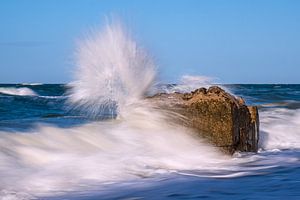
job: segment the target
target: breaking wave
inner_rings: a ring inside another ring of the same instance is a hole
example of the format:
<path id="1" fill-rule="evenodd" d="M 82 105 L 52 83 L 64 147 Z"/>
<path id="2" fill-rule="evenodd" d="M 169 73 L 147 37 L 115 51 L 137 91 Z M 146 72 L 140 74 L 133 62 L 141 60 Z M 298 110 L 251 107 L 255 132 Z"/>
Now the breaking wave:
<path id="1" fill-rule="evenodd" d="M 259 170 L 276 166 L 280 162 L 286 161 L 287 157 L 277 157 L 261 154 L 256 155 L 250 154 L 245 155 L 237 154 L 233 157 L 221 154 L 217 149 L 195 135 L 193 131 L 172 122 L 167 115 L 154 108 L 143 98 L 154 84 L 156 67 L 143 48 L 141 48 L 123 28 L 120 23 L 107 25 L 101 32 L 95 32 L 80 43 L 77 52 L 77 64 L 74 81 L 70 84 L 69 103 L 93 116 L 101 115 L 105 111 L 114 111 L 120 116 L 113 120 L 99 121 L 70 128 L 63 128 L 40 125 L 28 132 L 0 132 L 0 194 L 8 198 L 22 199 L 48 196 L 100 187 L 106 184 L 154 176 L 158 174 L 173 173 L 187 176 L 214 177 L 227 178 L 254 174 Z M 262 119 L 263 142 L 262 147 L 266 149 L 279 148 L 299 147 L 299 143 L 290 141 L 299 141 L 299 114 L 286 115 L 285 111 L 278 111 L 278 118 L 272 118 L 272 113 L 264 113 Z M 175 89 L 181 92 L 205 86 L 210 83 L 211 78 L 186 76 L 182 80 L 182 84 Z M 0 92 L 7 91 L 13 91 L 13 95 L 36 95 L 33 91 L 27 88 L 2 88 Z M 279 139 L 273 139 L 273 131 L 278 137 L 288 138 L 284 133 L 291 132 L 288 145 Z M 286 116 L 295 128 L 291 130 L 284 125 L 283 121 Z M 298 162 L 292 157 L 290 162 Z"/>
<path id="2" fill-rule="evenodd" d="M 29 88 L 25 87 L 15 88 L 11 87 L 8 87 L 4 88 L 0 88 L 0 93 L 9 95 L 26 96 L 35 96 L 37 95 L 34 91 Z"/>
<path id="3" fill-rule="evenodd" d="M 44 84 L 42 83 L 22 83 L 19 85 L 24 85 L 27 86 L 25 85 L 34 86 L 39 86 Z"/>
<path id="4" fill-rule="evenodd" d="M 85 189 L 97 184 L 128 180 L 144 177 L 149 177 L 157 174 L 177 172 L 179 170 L 189 170 L 193 169 L 204 170 L 219 170 L 225 167 L 221 163 L 226 162 L 227 156 L 222 155 L 214 148 L 195 138 L 190 131 L 176 125 L 169 123 L 165 117 L 156 111 L 144 105 L 133 110 L 123 119 L 91 123 L 78 127 L 66 129 L 46 126 L 41 126 L 35 130 L 26 134 L 19 132 L 15 134 L 0 131 L 0 173 L 1 177 L 0 190 L 25 192 L 26 194 L 41 195 L 55 195 L 62 190 L 67 191 Z"/>

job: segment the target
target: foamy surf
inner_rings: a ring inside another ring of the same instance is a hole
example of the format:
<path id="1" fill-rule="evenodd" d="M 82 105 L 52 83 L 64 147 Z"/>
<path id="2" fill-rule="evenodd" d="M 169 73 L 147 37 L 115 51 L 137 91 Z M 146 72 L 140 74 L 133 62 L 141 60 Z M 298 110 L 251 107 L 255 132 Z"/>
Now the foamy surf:
<path id="1" fill-rule="evenodd" d="M 0 88 L 0 93 L 9 95 L 26 96 L 35 96 L 37 95 L 34 91 L 29 88 L 25 87 L 16 88 L 12 87 L 6 87 L 4 88 Z"/>
<path id="2" fill-rule="evenodd" d="M 284 108 L 272 108 L 274 109 L 269 109 L 260 113 L 261 122 L 260 145 L 263 148 L 268 150 L 277 149 L 294 149 L 300 148 L 300 109 L 293 110 Z"/>
<path id="3" fill-rule="evenodd" d="M 20 85 L 24 85 L 27 86 L 25 85 L 32 86 L 36 86 L 43 85 L 43 83 L 20 83 Z"/>
<path id="4" fill-rule="evenodd" d="M 34 195 L 53 195 L 62 191 L 81 190 L 89 186 L 102 183 L 134 179 L 142 177 L 150 177 L 156 174 L 166 173 L 181 170 L 210 170 L 222 167 L 219 163 L 226 162 L 226 156 L 219 154 L 217 150 L 194 137 L 190 131 L 178 126 L 166 122 L 164 116 L 150 108 L 136 107 L 131 113 L 127 113 L 126 118 L 89 124 L 75 128 L 64 129 L 46 126 L 42 126 L 30 133 L 10 133 L 0 132 L 0 155 L 1 165 L 0 172 L 2 179 L 0 186 L 1 190 L 12 191 L 20 191 Z"/>
<path id="5" fill-rule="evenodd" d="M 38 126 L 34 131 L 26 132 L 0 132 L 0 173 L 1 177 L 0 188 L 1 194 L 18 199 L 55 196 L 74 191 L 84 191 L 93 188 L 100 188 L 108 184 L 127 181 L 132 181 L 169 174 L 176 174 L 184 176 L 212 178 L 230 178 L 244 176 L 256 175 L 277 167 L 299 162 L 297 158 L 285 153 L 279 154 L 273 151 L 275 147 L 281 149 L 281 145 L 274 145 L 271 139 L 281 136 L 281 132 L 272 132 L 269 138 L 263 138 L 265 143 L 270 141 L 273 145 L 268 147 L 271 150 L 263 151 L 257 154 L 238 153 L 231 157 L 224 155 L 194 134 L 192 130 L 187 129 L 170 122 L 167 116 L 141 102 L 139 106 L 134 107 L 124 116 L 115 120 L 101 121 L 66 129 L 42 125 Z M 297 148 L 288 137 L 284 140 L 290 142 L 289 147 Z M 264 122 L 261 129 L 266 130 Z M 272 125 L 276 127 L 276 123 Z"/>

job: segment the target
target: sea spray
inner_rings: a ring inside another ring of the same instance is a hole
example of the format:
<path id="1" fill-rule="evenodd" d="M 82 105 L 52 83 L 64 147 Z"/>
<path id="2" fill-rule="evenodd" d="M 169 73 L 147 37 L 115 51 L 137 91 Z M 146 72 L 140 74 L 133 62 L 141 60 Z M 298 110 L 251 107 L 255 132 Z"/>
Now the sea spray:
<path id="1" fill-rule="evenodd" d="M 173 93 L 177 92 L 182 93 L 186 93 L 191 92 L 199 88 L 203 87 L 207 88 L 211 86 L 216 84 L 215 81 L 216 78 L 206 76 L 188 75 L 183 75 L 180 79 L 178 83 L 169 85 L 162 85 L 157 87 L 155 92 L 160 93 Z"/>
<path id="2" fill-rule="evenodd" d="M 116 114 L 120 114 L 123 109 L 132 104 L 144 96 L 147 91 L 152 85 L 155 78 L 155 65 L 146 52 L 138 43 L 134 41 L 129 33 L 125 29 L 119 21 L 115 23 L 109 23 L 99 32 L 95 31 L 91 32 L 89 36 L 79 43 L 76 54 L 76 59 L 75 80 L 70 84 L 72 88 L 70 91 L 70 102 L 89 114 L 94 117 L 100 114 L 109 114 L 113 115 L 116 110 Z"/>
<path id="3" fill-rule="evenodd" d="M 273 109 L 268 109 L 260 113 L 261 117 L 261 122 L 260 143 L 260 147 L 266 150 L 283 149 L 295 149 L 300 148 L 300 109 L 296 109 L 276 108 L 271 108 Z"/>
<path id="4" fill-rule="evenodd" d="M 192 131 L 170 122 L 166 115 L 153 108 L 143 98 L 145 94 L 152 85 L 155 78 L 155 66 L 144 50 L 134 41 L 118 22 L 117 24 L 108 24 L 101 32 L 93 34 L 80 43 L 77 52 L 77 68 L 75 72 L 75 80 L 71 85 L 69 96 L 69 102 L 84 110 L 91 116 L 96 116 L 108 110 L 116 111 L 120 117 L 114 120 L 99 121 L 75 127 L 65 128 L 53 127 L 46 125 L 37 125 L 35 129 L 29 131 L 25 134 L 18 132 L 13 134 L 4 131 L 0 132 L 0 174 L 1 178 L 0 187 L 0 192 L 10 195 L 15 192 L 16 196 L 21 193 L 34 196 L 45 196 L 56 195 L 63 191 L 78 191 L 93 187 L 101 188 L 102 184 L 107 184 L 112 182 L 138 179 L 142 177 L 148 177 L 163 173 L 175 173 L 181 170 L 188 170 L 195 169 L 202 170 L 221 169 L 218 163 L 227 162 L 227 156 L 220 155 L 216 148 L 206 144 L 199 139 L 195 139 Z"/>
<path id="5" fill-rule="evenodd" d="M 222 84 L 218 82 L 218 78 L 214 77 L 199 75 L 182 75 L 176 84 L 167 84 L 157 83 L 151 92 L 150 95 L 154 95 L 158 93 L 169 93 L 167 94 L 179 92 L 180 93 L 188 93 L 200 88 L 205 87 L 203 88 L 208 88 L 212 86 L 216 86 L 216 85 L 226 91 L 232 94 L 232 92 L 229 88 Z"/>
<path id="6" fill-rule="evenodd" d="M 141 105 L 134 108 L 121 119 L 106 121 L 100 121 L 72 128 L 66 129 L 42 125 L 34 130 L 24 134 L 20 132 L 13 134 L 6 132 L 0 132 L 0 173 L 1 177 L 0 190 L 24 192 L 28 194 L 41 196 L 56 195 L 61 191 L 74 191 L 85 190 L 96 185 L 100 190 L 103 184 L 127 180 L 134 180 L 143 177 L 151 177 L 159 174 L 170 173 L 176 173 L 180 170 L 213 170 L 217 172 L 226 166 L 227 157 L 219 154 L 217 150 L 200 140 L 194 138 L 191 131 L 171 123 L 165 116 L 145 105 Z"/>

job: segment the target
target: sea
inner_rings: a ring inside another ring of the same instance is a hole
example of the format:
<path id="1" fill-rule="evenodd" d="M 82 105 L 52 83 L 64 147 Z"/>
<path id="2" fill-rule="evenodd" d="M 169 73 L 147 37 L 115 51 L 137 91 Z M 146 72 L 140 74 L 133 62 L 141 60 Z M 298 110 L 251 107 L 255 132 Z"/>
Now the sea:
<path id="1" fill-rule="evenodd" d="M 151 55 L 133 37 L 121 23 L 113 22 L 98 30 L 93 30 L 78 42 L 72 67 L 72 80 L 65 84 L 24 83 L 20 84 L 0 84 L 0 200 L 27 200 L 31 199 L 54 200 L 88 200 L 111 199 L 135 200 L 140 199 L 287 199 L 300 199 L 300 85 L 269 85 L 251 84 L 219 85 L 225 90 L 234 95 L 243 97 L 248 105 L 258 105 L 260 122 L 259 149 L 257 153 L 236 152 L 232 155 L 226 155 L 192 130 L 175 122 L 174 117 L 181 116 L 159 110 L 146 97 L 159 93 L 190 92 L 200 87 L 208 87 L 217 83 L 210 77 L 185 74 L 174 84 L 166 84 L 161 75 L 162 67 L 158 67 Z"/>
<path id="2" fill-rule="evenodd" d="M 247 104 L 259 106 L 260 127 L 259 150 L 256 154 L 237 152 L 232 156 L 224 155 L 204 140 L 193 135 L 192 131 L 172 123 L 159 111 L 155 110 L 142 101 L 137 104 L 124 106 L 119 114 L 106 109 L 102 112 L 90 112 L 90 107 L 73 106 L 71 86 L 67 84 L 24 84 L 0 84 L 0 200 L 23 199 L 42 199 L 53 200 L 68 199 L 83 200 L 114 199 L 260 199 L 300 199 L 300 85 L 294 84 L 227 84 L 219 86 L 237 96 L 244 98 Z M 158 84 L 154 92 L 183 92 L 194 89 L 195 86 L 172 84 Z"/>

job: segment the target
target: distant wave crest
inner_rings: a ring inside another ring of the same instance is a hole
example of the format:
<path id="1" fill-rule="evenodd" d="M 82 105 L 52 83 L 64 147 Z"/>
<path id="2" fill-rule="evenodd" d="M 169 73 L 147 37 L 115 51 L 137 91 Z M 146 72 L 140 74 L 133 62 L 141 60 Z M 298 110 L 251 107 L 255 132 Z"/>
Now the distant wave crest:
<path id="1" fill-rule="evenodd" d="M 27 85 L 34 86 L 43 85 L 43 83 L 21 83 L 21 85 Z"/>
<path id="2" fill-rule="evenodd" d="M 9 95 L 26 96 L 37 96 L 37 95 L 34 91 L 29 88 L 25 87 L 16 88 L 12 87 L 7 87 L 3 88 L 0 88 L 0 93 Z"/>

